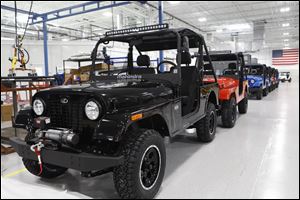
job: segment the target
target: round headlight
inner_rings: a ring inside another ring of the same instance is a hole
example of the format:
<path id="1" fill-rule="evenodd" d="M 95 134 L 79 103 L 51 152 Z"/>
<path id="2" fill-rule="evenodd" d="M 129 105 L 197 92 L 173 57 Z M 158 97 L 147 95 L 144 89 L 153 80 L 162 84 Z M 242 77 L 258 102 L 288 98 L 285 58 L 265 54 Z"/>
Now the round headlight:
<path id="1" fill-rule="evenodd" d="M 253 79 L 249 82 L 254 83 L 256 81 Z"/>
<path id="2" fill-rule="evenodd" d="M 33 109 L 36 115 L 42 115 L 44 111 L 44 105 L 43 101 L 39 99 L 35 99 L 33 102 Z"/>
<path id="3" fill-rule="evenodd" d="M 100 107 L 97 103 L 93 101 L 89 101 L 85 106 L 85 111 L 87 118 L 91 120 L 95 120 L 99 117 L 100 113 Z"/>

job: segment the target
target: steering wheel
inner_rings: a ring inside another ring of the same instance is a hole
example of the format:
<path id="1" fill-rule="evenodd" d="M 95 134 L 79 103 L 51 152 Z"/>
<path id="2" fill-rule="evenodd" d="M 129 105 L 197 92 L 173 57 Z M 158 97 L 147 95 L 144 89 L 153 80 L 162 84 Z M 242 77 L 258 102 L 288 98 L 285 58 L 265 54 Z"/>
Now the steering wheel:
<path id="1" fill-rule="evenodd" d="M 228 68 L 224 69 L 222 73 L 223 73 L 224 76 L 226 72 L 230 72 L 234 74 L 237 73 L 237 70 L 233 69 L 229 69 Z"/>
<path id="2" fill-rule="evenodd" d="M 174 62 L 168 61 L 161 61 L 157 66 L 157 72 L 160 73 L 170 73 L 170 71 L 166 72 L 161 72 L 160 70 L 160 66 L 163 64 L 169 64 L 173 66 L 171 67 L 177 67 L 177 66 Z"/>

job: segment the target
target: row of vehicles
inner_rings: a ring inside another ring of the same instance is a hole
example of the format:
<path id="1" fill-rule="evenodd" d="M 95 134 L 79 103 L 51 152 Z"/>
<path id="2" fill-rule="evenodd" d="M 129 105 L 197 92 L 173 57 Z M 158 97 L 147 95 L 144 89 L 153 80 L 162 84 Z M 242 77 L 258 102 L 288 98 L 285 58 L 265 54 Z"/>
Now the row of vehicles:
<path id="1" fill-rule="evenodd" d="M 215 138 L 217 119 L 220 115 L 224 127 L 233 127 L 236 121 L 237 111 L 242 114 L 247 113 L 248 103 L 248 94 L 252 87 L 248 84 L 246 68 L 242 53 L 232 54 L 220 54 L 210 55 L 203 36 L 189 29 L 170 29 L 167 24 L 148 26 L 107 32 L 105 36 L 98 41 L 92 53 L 92 58 L 94 67 L 98 48 L 114 42 L 119 42 L 128 47 L 127 63 L 124 69 L 112 69 L 98 74 L 94 69 L 90 73 L 90 81 L 82 84 L 56 87 L 36 93 L 32 101 L 32 106 L 19 111 L 14 122 L 14 127 L 27 129 L 28 134 L 24 142 L 16 137 L 11 140 L 11 144 L 22 158 L 25 166 L 30 173 L 43 178 L 54 178 L 63 174 L 70 168 L 81 171 L 83 177 L 91 177 L 112 172 L 116 190 L 121 198 L 152 198 L 157 194 L 163 180 L 166 164 L 166 153 L 163 137 L 173 137 L 188 128 L 195 128 L 198 140 L 202 142 L 210 142 Z M 174 51 L 176 55 L 175 62 L 168 60 L 163 60 L 154 68 L 150 66 L 150 55 L 162 51 Z M 191 54 L 192 49 L 197 53 Z M 134 57 L 137 53 L 136 63 Z"/>
<path id="2" fill-rule="evenodd" d="M 250 65 L 246 65 L 245 70 L 246 75 L 247 73 L 247 78 L 249 85 L 249 94 L 257 97 L 256 98 L 256 99 L 261 100 L 263 96 L 267 96 L 269 92 L 273 91 L 274 89 L 278 88 L 280 80 L 279 73 L 277 69 L 267 66 L 264 64 L 252 64 Z"/>

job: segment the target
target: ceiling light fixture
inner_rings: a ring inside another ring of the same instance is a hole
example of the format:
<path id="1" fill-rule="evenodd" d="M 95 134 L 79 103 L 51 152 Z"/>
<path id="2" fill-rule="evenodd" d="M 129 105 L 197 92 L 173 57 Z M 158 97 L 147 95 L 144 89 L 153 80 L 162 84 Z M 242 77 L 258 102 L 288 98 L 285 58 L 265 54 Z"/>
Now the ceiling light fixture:
<path id="1" fill-rule="evenodd" d="M 223 31 L 223 29 L 217 29 L 216 32 L 218 33 L 222 33 Z"/>
<path id="2" fill-rule="evenodd" d="M 1 37 L 1 40 L 10 40 L 8 41 L 15 40 L 13 38 Z"/>
<path id="3" fill-rule="evenodd" d="M 283 22 L 282 27 L 287 27 L 291 24 L 287 23 L 284 23 Z"/>
<path id="4" fill-rule="evenodd" d="M 208 20 L 204 17 L 198 19 L 199 22 L 204 22 Z"/>
<path id="5" fill-rule="evenodd" d="M 102 15 L 106 17 L 111 17 L 112 15 L 112 13 L 110 12 L 104 12 Z"/>
<path id="6" fill-rule="evenodd" d="M 289 12 L 290 10 L 290 8 L 288 7 L 284 7 L 280 9 L 280 12 Z"/>
<path id="7" fill-rule="evenodd" d="M 286 32 L 282 34 L 285 36 L 288 36 L 289 34 L 290 33 Z"/>
<path id="8" fill-rule="evenodd" d="M 290 40 L 288 39 L 284 39 L 284 42 L 288 42 Z"/>
<path id="9" fill-rule="evenodd" d="M 167 1 L 168 3 L 172 5 L 176 5 L 180 3 L 182 1 Z"/>
<path id="10" fill-rule="evenodd" d="M 28 19 L 28 15 L 20 14 L 18 14 L 17 18 L 18 22 L 25 23 L 26 23 Z"/>
<path id="11" fill-rule="evenodd" d="M 252 27 L 248 24 L 230 24 L 232 25 L 227 25 L 226 28 L 230 30 L 240 30 L 249 29 Z"/>

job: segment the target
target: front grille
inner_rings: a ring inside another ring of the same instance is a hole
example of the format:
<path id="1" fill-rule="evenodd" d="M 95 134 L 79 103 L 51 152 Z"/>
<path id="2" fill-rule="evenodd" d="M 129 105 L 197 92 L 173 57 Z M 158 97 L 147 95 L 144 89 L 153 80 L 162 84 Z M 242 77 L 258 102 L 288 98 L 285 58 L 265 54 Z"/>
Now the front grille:
<path id="1" fill-rule="evenodd" d="M 47 108 L 51 121 L 51 126 L 53 127 L 66 128 L 71 129 L 75 132 L 77 133 L 81 133 L 84 127 L 83 126 L 83 102 L 81 98 L 79 97 L 67 96 L 69 97 L 63 96 L 58 96 L 54 95 L 53 97 L 50 97 L 48 102 L 47 103 Z M 69 102 L 65 103 L 62 103 L 61 100 L 63 98 L 67 98 Z"/>

